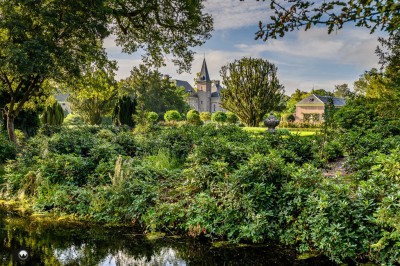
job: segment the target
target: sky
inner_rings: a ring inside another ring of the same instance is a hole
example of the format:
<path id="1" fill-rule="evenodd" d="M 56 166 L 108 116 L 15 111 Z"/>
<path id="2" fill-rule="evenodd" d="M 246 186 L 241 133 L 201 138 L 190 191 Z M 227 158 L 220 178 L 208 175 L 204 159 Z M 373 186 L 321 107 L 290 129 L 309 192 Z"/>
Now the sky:
<path id="1" fill-rule="evenodd" d="M 273 39 L 264 42 L 260 40 L 254 40 L 255 33 L 258 29 L 258 22 L 267 20 L 271 14 L 268 7 L 268 2 L 249 0 L 245 1 L 233 0 L 208 0 L 204 3 L 206 12 L 214 17 L 214 30 L 211 38 L 203 46 L 192 48 L 196 52 L 192 66 L 191 73 L 178 74 L 173 64 L 167 61 L 167 66 L 159 69 L 161 73 L 169 75 L 174 79 L 186 80 L 193 85 L 196 73 L 200 72 L 204 55 L 206 60 L 211 80 L 222 80 L 219 73 L 222 66 L 244 57 L 253 57 L 266 59 L 278 68 L 277 75 L 288 96 L 297 88 L 304 91 L 309 91 L 313 88 L 333 91 L 335 85 L 346 83 L 352 88 L 354 82 L 366 71 L 378 66 L 378 59 L 374 52 L 378 44 L 377 37 L 385 35 L 381 32 L 370 34 L 368 29 L 345 25 L 343 29 L 328 35 L 327 28 L 320 28 L 314 27 L 307 31 L 299 30 L 288 33 L 283 38 Z M 120 47 L 116 47 L 112 38 L 105 40 L 105 46 L 110 59 L 117 60 L 119 68 L 116 74 L 118 80 L 128 77 L 133 67 L 141 64 L 141 54 L 137 53 L 130 55 L 122 53 Z"/>

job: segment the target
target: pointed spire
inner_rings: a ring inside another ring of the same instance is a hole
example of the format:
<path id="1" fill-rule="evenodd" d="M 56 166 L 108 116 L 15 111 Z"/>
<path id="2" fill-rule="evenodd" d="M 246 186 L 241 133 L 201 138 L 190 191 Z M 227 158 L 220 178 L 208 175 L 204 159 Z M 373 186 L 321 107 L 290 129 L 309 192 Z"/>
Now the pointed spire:
<path id="1" fill-rule="evenodd" d="M 204 57 L 202 66 L 199 79 L 200 81 L 204 81 L 211 82 L 208 71 L 205 58 Z"/>

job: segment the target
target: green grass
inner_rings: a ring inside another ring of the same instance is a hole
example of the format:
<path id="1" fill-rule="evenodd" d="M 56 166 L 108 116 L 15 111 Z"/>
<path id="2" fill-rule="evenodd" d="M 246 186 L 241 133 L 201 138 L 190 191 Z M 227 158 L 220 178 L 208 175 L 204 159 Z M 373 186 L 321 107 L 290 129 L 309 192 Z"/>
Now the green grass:
<path id="1" fill-rule="evenodd" d="M 317 129 L 313 130 L 315 131 L 310 131 L 310 129 L 308 129 L 305 131 L 299 128 L 295 129 L 297 130 L 289 130 L 291 134 L 296 134 L 300 136 L 305 136 L 303 137 L 311 136 L 315 135 L 317 133 Z M 263 133 L 267 131 L 267 128 L 263 127 L 244 127 L 243 129 L 249 132 L 257 134 Z M 284 130 L 286 130 L 285 128 Z"/>

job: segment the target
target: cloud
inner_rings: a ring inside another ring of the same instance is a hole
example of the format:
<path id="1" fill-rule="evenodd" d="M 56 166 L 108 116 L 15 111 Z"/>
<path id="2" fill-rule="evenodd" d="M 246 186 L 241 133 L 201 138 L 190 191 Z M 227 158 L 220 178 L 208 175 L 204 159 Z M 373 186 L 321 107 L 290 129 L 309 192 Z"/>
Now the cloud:
<path id="1" fill-rule="evenodd" d="M 270 13 L 269 8 L 268 2 L 260 1 L 249 1 L 227 0 L 208 0 L 204 2 L 205 12 L 211 14 L 214 19 L 214 28 L 217 30 L 234 29 L 252 25 L 257 26 L 259 21 L 263 21 L 268 18 Z"/>
<path id="2" fill-rule="evenodd" d="M 271 40 L 267 43 L 259 44 L 248 44 L 244 43 L 235 45 L 236 48 L 242 51 L 246 51 L 251 50 L 258 54 L 268 53 L 273 54 L 278 54 L 286 57 L 290 56 L 294 58 L 306 58 L 309 60 L 315 59 L 322 60 L 329 60 L 333 62 L 344 64 L 353 64 L 360 68 L 364 68 L 376 65 L 377 60 L 374 51 L 378 43 L 376 35 L 371 35 L 367 30 L 357 29 L 344 29 L 337 34 L 328 35 L 325 28 L 315 28 L 308 31 L 299 31 L 292 33 L 287 38 L 283 39 Z"/>

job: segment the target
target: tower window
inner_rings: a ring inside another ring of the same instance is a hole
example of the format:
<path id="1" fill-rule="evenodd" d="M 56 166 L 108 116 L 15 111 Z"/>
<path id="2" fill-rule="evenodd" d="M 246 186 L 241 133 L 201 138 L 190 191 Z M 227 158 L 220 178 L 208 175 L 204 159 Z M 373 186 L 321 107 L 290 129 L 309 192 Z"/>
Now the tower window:
<path id="1" fill-rule="evenodd" d="M 215 113 L 216 110 L 216 105 L 214 103 L 213 107 Z"/>
<path id="2" fill-rule="evenodd" d="M 203 101 L 201 101 L 200 104 L 203 104 Z"/>

